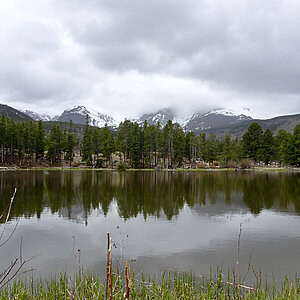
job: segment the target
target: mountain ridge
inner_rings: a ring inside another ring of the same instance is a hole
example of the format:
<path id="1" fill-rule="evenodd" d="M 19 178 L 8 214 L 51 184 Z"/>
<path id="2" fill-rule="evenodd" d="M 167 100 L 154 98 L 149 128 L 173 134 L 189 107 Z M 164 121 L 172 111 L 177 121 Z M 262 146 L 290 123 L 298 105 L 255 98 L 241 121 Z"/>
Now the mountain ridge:
<path id="1" fill-rule="evenodd" d="M 12 118 L 17 121 L 20 121 L 33 120 L 31 117 L 21 111 L 14 108 L 5 104 L 0 104 L 0 116 L 3 116 L 7 117 Z"/>
<path id="2" fill-rule="evenodd" d="M 240 110 L 217 108 L 204 113 L 199 113 L 195 112 L 190 118 L 182 118 L 178 117 L 172 108 L 164 108 L 152 113 L 145 113 L 139 118 L 132 121 L 142 125 L 146 120 L 148 124 L 155 124 L 158 122 L 164 127 L 169 119 L 173 122 L 179 123 L 185 132 L 191 131 L 197 134 L 204 131 L 206 134 L 215 133 L 218 138 L 224 138 L 225 134 L 230 134 L 234 138 L 241 138 L 249 126 L 253 122 L 258 122 L 264 129 L 269 128 L 275 135 L 280 128 L 292 133 L 295 126 L 300 123 L 300 114 L 294 114 L 265 119 L 252 118 L 250 115 L 255 116 L 247 107 Z M 71 118 L 73 123 L 81 125 L 86 123 L 86 115 L 89 115 L 89 125 L 97 127 L 104 127 L 106 123 L 111 129 L 117 129 L 117 122 L 110 116 L 93 110 L 89 110 L 84 106 L 78 105 L 66 110 L 58 117 L 54 117 L 44 114 L 40 114 L 27 110 L 22 112 L 7 105 L 0 104 L 0 115 L 5 115 L 19 121 L 32 120 L 41 120 L 47 123 L 60 122 L 68 122 Z M 249 115 L 246 115 L 247 111 Z"/>

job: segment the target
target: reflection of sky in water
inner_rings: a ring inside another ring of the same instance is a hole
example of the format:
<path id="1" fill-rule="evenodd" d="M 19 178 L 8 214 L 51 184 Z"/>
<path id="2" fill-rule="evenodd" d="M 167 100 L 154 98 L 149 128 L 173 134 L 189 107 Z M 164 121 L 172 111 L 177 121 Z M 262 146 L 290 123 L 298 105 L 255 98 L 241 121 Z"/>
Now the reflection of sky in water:
<path id="1" fill-rule="evenodd" d="M 141 213 L 135 218 L 124 219 L 120 218 L 116 201 L 110 204 L 109 211 L 106 218 L 100 210 L 93 210 L 88 219 L 86 227 L 84 220 L 70 220 L 66 218 L 59 217 L 59 213 L 52 214 L 48 209 L 44 209 L 40 219 L 34 218 L 29 219 L 21 218 L 18 228 L 11 241 L 1 248 L 0 257 L 1 269 L 9 261 L 18 255 L 20 237 L 23 236 L 23 244 L 24 256 L 40 254 L 30 265 L 37 269 L 36 274 L 44 276 L 57 273 L 58 269 L 74 272 L 76 268 L 76 261 L 73 255 L 73 236 L 76 236 L 76 249 L 81 248 L 81 263 L 93 272 L 103 272 L 106 255 L 106 231 L 110 232 L 114 241 L 124 244 L 123 257 L 137 260 L 133 264 L 134 269 L 157 274 L 167 267 L 173 267 L 188 270 L 192 270 L 200 274 L 207 274 L 210 267 L 221 266 L 226 268 L 234 266 L 237 256 L 237 242 L 240 222 L 244 223 L 241 241 L 241 261 L 243 269 L 247 267 L 251 251 L 253 251 L 253 264 L 268 274 L 274 273 L 275 277 L 282 278 L 284 273 L 293 274 L 299 270 L 300 262 L 300 234 L 299 229 L 300 217 L 271 210 L 264 210 L 256 216 L 248 212 L 243 205 L 230 204 L 224 210 L 224 203 L 218 201 L 215 205 L 195 206 L 191 208 L 185 205 L 179 214 L 170 221 L 165 217 L 158 218 L 149 217 L 145 220 Z M 208 212 L 211 206 L 215 212 L 219 210 L 220 214 Z M 115 255 L 120 254 L 120 249 L 112 249 Z M 10 222 L 7 233 L 11 230 L 14 222 Z"/>

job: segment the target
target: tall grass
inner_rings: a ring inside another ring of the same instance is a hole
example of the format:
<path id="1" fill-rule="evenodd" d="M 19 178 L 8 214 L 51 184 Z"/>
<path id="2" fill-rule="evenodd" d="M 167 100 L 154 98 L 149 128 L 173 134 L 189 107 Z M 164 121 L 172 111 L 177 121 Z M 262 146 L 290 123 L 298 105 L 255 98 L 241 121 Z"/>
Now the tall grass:
<path id="1" fill-rule="evenodd" d="M 130 280 L 130 294 L 129 299 L 300 299 L 300 290 L 299 279 L 286 277 L 282 283 L 281 287 L 277 289 L 271 285 L 262 287 L 259 283 L 255 288 L 245 288 L 233 284 L 229 281 L 224 281 L 224 276 L 220 272 L 208 279 L 200 278 L 193 274 L 189 273 L 178 274 L 173 272 L 163 274 L 161 280 L 145 280 L 144 277 L 138 279 L 133 276 Z M 79 272 L 77 275 L 72 276 L 62 273 L 55 278 L 45 281 L 38 281 L 26 278 L 20 279 L 5 287 L 0 293 L 1 299 L 104 299 L 105 295 L 105 280 L 100 280 L 99 277 Z M 113 295 L 113 299 L 125 299 L 126 293 L 123 275 L 119 274 L 113 273 L 112 277 Z"/>

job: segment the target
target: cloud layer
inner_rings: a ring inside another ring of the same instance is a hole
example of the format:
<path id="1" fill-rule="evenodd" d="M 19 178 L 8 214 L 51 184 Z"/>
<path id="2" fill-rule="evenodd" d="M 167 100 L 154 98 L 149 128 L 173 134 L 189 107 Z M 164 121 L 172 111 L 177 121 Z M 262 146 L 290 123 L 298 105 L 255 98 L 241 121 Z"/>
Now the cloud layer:
<path id="1" fill-rule="evenodd" d="M 184 114 L 216 107 L 249 107 L 268 116 L 300 112 L 300 20 L 298 16 L 300 2 L 295 0 L 240 1 L 230 0 L 223 2 L 215 0 L 183 1 L 175 0 L 153 1 L 127 0 L 85 0 L 31 0 L 25 1 L 14 0 L 0 2 L 0 101 L 17 107 L 55 114 L 75 104 L 81 104 L 112 115 L 120 119 L 167 106 L 177 107 Z"/>

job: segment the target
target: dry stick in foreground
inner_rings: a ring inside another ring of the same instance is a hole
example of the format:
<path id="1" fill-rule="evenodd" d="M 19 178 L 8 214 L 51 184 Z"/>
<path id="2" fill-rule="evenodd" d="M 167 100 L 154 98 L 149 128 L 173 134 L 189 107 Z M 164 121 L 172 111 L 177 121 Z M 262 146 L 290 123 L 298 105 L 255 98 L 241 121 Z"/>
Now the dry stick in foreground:
<path id="1" fill-rule="evenodd" d="M 110 247 L 110 236 L 108 231 L 107 233 L 107 258 L 106 275 L 105 292 L 105 300 L 106 300 L 108 295 L 108 291 L 109 275 L 109 256 L 108 252 Z"/>
<path id="2" fill-rule="evenodd" d="M 110 293 L 110 295 L 109 299 L 112 299 L 112 270 L 111 251 L 111 240 L 109 232 L 107 232 L 107 260 L 106 275 L 105 294 L 105 299 L 107 300 L 108 298 L 108 289 Z"/>
<path id="3" fill-rule="evenodd" d="M 130 291 L 130 272 L 128 263 L 128 259 L 126 262 L 125 272 L 126 282 L 126 292 L 124 294 L 124 300 L 128 300 L 129 299 Z"/>
<path id="4" fill-rule="evenodd" d="M 112 300 L 113 299 L 113 295 L 112 278 L 112 265 L 111 250 L 111 246 L 112 242 L 110 238 L 109 243 L 109 248 L 108 252 L 109 262 L 109 288 L 110 298 L 108 299 Z"/>

